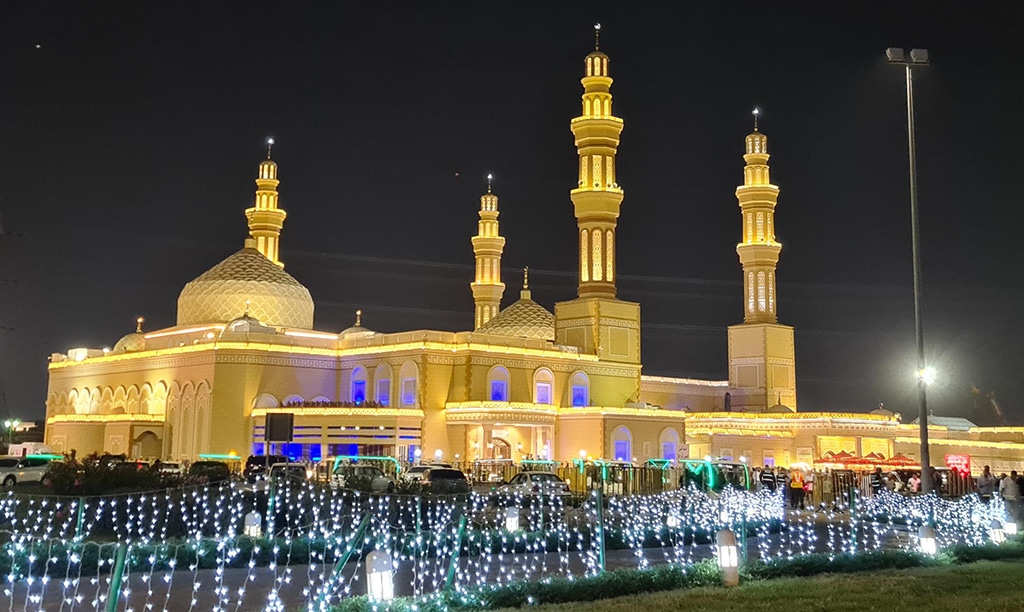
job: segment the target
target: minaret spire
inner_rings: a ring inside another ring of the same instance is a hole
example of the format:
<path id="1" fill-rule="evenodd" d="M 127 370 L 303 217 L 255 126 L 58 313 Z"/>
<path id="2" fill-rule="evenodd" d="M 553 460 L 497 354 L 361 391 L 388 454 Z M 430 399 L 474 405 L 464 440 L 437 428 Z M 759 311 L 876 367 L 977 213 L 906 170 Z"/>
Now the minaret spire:
<path id="1" fill-rule="evenodd" d="M 579 297 L 603 296 L 614 297 L 616 293 L 615 233 L 623 192 L 616 181 L 615 157 L 623 124 L 621 119 L 612 115 L 611 79 L 608 71 L 609 57 L 604 53 L 596 49 L 585 58 L 585 74 L 583 78 L 582 115 L 571 120 L 570 126 L 574 135 L 579 157 L 579 178 L 577 187 L 570 194 L 578 224 L 579 256 Z M 599 36 L 601 24 L 595 24 L 595 36 Z"/>
<path id="2" fill-rule="evenodd" d="M 523 283 L 521 293 L 521 299 L 531 299 L 532 297 L 531 291 L 529 289 L 529 266 L 523 268 Z"/>
<path id="3" fill-rule="evenodd" d="M 736 189 L 743 227 L 743 239 L 736 247 L 743 269 L 745 298 L 744 323 L 775 323 L 777 302 L 775 272 L 782 245 L 775 240 L 774 214 L 779 192 L 778 187 L 770 183 L 767 144 L 767 137 L 758 131 L 757 120 L 760 113 L 756 107 L 753 112 L 755 130 L 745 138 L 745 154 L 744 183 Z"/>
<path id="4" fill-rule="evenodd" d="M 267 159 L 260 163 L 256 183 L 257 187 L 254 206 L 245 211 L 251 238 L 256 249 L 262 254 L 277 265 L 283 267 L 283 263 L 279 259 L 279 247 L 280 233 L 287 215 L 286 211 L 278 207 L 278 165 L 271 159 L 272 147 L 276 141 L 269 137 L 266 141 L 267 147 Z"/>
<path id="5" fill-rule="evenodd" d="M 475 279 L 470 285 L 474 298 L 475 306 L 474 329 L 478 329 L 486 323 L 498 313 L 505 286 L 501 281 L 500 269 L 505 240 L 499 233 L 498 212 L 498 197 L 492 193 L 493 174 L 487 174 L 487 191 L 480 199 L 478 234 L 471 239 L 476 261 Z"/>
<path id="6" fill-rule="evenodd" d="M 596 22 L 594 26 L 595 38 L 595 51 L 598 51 L 600 48 L 600 38 L 601 24 Z"/>

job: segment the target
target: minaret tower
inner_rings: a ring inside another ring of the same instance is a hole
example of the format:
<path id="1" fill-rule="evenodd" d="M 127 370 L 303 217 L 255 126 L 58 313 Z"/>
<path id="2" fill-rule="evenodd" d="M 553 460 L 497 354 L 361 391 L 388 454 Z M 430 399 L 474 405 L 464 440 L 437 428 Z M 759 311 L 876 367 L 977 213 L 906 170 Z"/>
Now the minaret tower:
<path id="1" fill-rule="evenodd" d="M 595 50 L 585 58 L 585 75 L 581 81 L 584 88 L 582 99 L 582 114 L 571 120 L 571 129 L 574 135 L 579 158 L 578 186 L 570 192 L 578 227 L 579 251 L 578 269 L 579 273 L 578 294 L 580 298 L 593 296 L 616 297 L 615 233 L 623 192 L 616 181 L 615 158 L 623 125 L 622 119 L 612 115 L 611 78 L 609 74 L 609 57 L 599 50 L 600 23 L 595 28 Z"/>
<path id="2" fill-rule="evenodd" d="M 475 302 L 475 310 L 474 329 L 479 329 L 498 313 L 505 286 L 501 281 L 500 269 L 505 240 L 499 233 L 498 210 L 498 197 L 492 193 L 492 174 L 487 174 L 487 191 L 480 199 L 478 234 L 471 239 L 476 261 L 475 281 L 470 284 Z"/>
<path id="3" fill-rule="evenodd" d="M 277 165 L 271 158 L 271 154 L 274 138 L 267 138 L 267 159 L 260 163 L 256 183 L 257 187 L 254 206 L 245 210 L 251 237 L 257 250 L 277 265 L 283 267 L 283 263 L 279 259 L 279 251 L 280 233 L 287 215 L 286 211 L 278 207 L 278 190 Z"/>
<path id="4" fill-rule="evenodd" d="M 761 411 L 780 403 L 795 411 L 796 404 L 794 344 L 792 327 L 777 324 L 777 297 L 775 273 L 782 245 L 775 240 L 774 215 L 780 189 L 770 182 L 766 136 L 758 130 L 759 109 L 753 109 L 754 129 L 745 139 L 745 163 L 743 184 L 737 187 L 736 194 L 741 213 L 742 239 L 736 248 L 743 271 L 744 323 L 729 328 L 729 342 L 731 403 L 734 408 L 749 411 Z"/>
<path id="5" fill-rule="evenodd" d="M 592 405 L 621 406 L 625 403 L 638 401 L 640 374 L 640 304 L 616 299 L 616 230 L 623 194 L 616 177 L 616 156 L 624 121 L 612 114 L 611 78 L 609 74 L 609 57 L 599 49 L 600 24 L 595 27 L 595 50 L 586 56 L 584 63 L 582 114 L 572 119 L 570 125 L 579 157 L 577 185 L 570 192 L 577 224 L 578 261 L 576 267 L 579 277 L 578 298 L 555 304 L 555 344 L 577 347 L 581 353 L 595 355 L 602 361 L 617 362 L 619 377 L 593 382 L 590 400 Z"/>

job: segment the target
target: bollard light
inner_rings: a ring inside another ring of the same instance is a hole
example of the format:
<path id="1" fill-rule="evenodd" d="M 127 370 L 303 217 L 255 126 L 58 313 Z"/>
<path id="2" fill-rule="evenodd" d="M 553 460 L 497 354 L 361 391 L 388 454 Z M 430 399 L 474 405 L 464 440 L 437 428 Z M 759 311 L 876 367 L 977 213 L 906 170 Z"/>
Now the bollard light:
<path id="1" fill-rule="evenodd" d="M 394 597 L 393 570 L 392 558 L 387 552 L 375 550 L 367 556 L 366 563 L 368 594 L 371 599 L 383 601 L 391 601 Z"/>
<path id="2" fill-rule="evenodd" d="M 989 534 L 992 542 L 998 545 L 1003 543 L 1006 538 L 1004 528 L 1004 523 L 998 519 L 993 519 L 990 525 Z"/>
<path id="3" fill-rule="evenodd" d="M 936 531 L 931 525 L 922 525 L 919 529 L 919 543 L 921 552 L 928 555 L 935 555 L 937 551 Z"/>
<path id="4" fill-rule="evenodd" d="M 505 513 L 505 528 L 509 531 L 518 531 L 520 526 L 519 513 L 519 509 L 516 507 L 507 507 Z"/>
<path id="5" fill-rule="evenodd" d="M 723 585 L 727 587 L 737 586 L 739 584 L 738 565 L 738 552 L 735 534 L 730 529 L 723 529 L 717 533 L 716 540 L 718 551 L 718 563 L 723 572 Z"/>
<path id="6" fill-rule="evenodd" d="M 262 535 L 262 518 L 260 514 L 254 510 L 246 514 L 244 518 L 244 532 L 246 536 L 257 538 Z"/>
<path id="7" fill-rule="evenodd" d="M 1015 520 L 1011 519 L 1004 523 L 1003 528 L 1005 536 L 1016 536 L 1018 532 L 1018 526 Z"/>
<path id="8" fill-rule="evenodd" d="M 666 520 L 666 526 L 670 528 L 678 528 L 680 525 L 680 521 L 678 517 L 673 514 L 669 514 Z"/>

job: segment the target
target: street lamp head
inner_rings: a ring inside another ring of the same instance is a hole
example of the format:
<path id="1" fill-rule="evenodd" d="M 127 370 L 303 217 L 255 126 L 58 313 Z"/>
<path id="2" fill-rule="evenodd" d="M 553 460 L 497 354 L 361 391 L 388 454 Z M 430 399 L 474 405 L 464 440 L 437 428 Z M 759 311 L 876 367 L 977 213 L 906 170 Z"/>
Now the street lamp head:
<path id="1" fill-rule="evenodd" d="M 927 366 L 919 371 L 918 374 L 919 379 L 927 385 L 931 385 L 935 383 L 937 379 L 937 373 L 935 368 L 931 366 Z"/>
<path id="2" fill-rule="evenodd" d="M 891 47 L 886 49 L 886 55 L 888 62 L 893 63 L 897 63 L 901 64 L 905 62 L 905 54 L 902 48 L 895 47 Z"/>
<path id="3" fill-rule="evenodd" d="M 928 51 L 924 49 L 912 49 L 909 54 L 912 63 L 920 65 L 927 64 L 929 63 Z"/>

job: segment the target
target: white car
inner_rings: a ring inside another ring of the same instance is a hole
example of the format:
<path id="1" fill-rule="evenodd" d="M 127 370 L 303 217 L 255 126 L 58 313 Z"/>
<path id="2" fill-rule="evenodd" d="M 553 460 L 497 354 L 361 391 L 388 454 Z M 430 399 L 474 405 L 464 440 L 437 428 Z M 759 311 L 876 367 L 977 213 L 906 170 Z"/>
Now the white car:
<path id="1" fill-rule="evenodd" d="M 5 488 L 10 488 L 19 483 L 26 482 L 41 482 L 51 463 L 51 459 L 30 457 L 2 457 L 0 461 L 0 483 Z"/>
<path id="2" fill-rule="evenodd" d="M 430 464 L 422 464 L 411 467 L 404 472 L 400 474 L 399 479 L 404 482 L 418 482 L 422 480 L 425 473 L 432 468 L 452 468 L 451 464 L 443 463 L 434 463 Z"/>
<path id="3" fill-rule="evenodd" d="M 497 488 L 496 493 L 503 495 L 523 495 L 570 496 L 570 490 L 567 483 L 554 473 L 541 471 L 525 471 L 516 475 L 506 484 Z"/>

